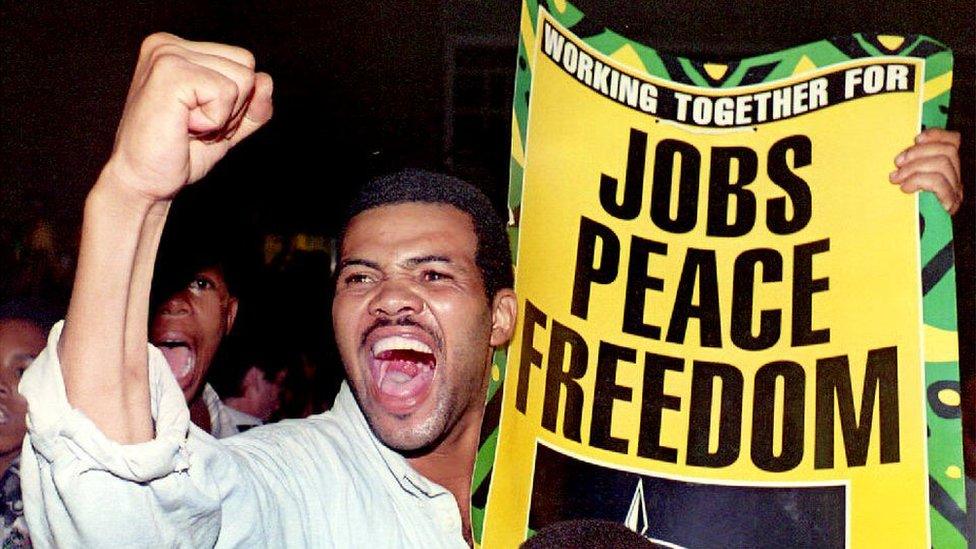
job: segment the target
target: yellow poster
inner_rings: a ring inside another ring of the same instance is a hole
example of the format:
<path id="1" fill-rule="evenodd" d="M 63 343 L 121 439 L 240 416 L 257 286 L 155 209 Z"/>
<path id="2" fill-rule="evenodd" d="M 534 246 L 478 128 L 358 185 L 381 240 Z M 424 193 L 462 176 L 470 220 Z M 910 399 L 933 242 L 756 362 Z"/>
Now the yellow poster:
<path id="1" fill-rule="evenodd" d="M 817 68 L 799 63 L 794 75 L 726 90 L 705 88 L 657 78 L 633 67 L 633 49 L 609 57 L 576 36 L 540 7 L 531 43 L 524 44 L 533 71 L 523 143 L 524 169 L 519 207 L 516 276 L 520 321 L 507 356 L 498 438 L 481 542 L 484 547 L 513 547 L 538 530 L 561 521 L 593 517 L 621 522 L 645 537 L 672 546 L 924 547 L 930 545 L 923 322 L 918 195 L 905 195 L 887 181 L 895 155 L 911 143 L 920 126 L 925 95 L 924 58 L 872 56 Z"/>

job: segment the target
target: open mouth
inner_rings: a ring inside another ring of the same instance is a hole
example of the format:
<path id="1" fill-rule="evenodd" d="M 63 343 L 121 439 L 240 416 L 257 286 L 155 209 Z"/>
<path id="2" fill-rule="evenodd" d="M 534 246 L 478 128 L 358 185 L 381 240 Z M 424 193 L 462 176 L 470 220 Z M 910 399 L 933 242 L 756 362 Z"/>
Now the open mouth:
<path id="1" fill-rule="evenodd" d="M 182 387 L 185 381 L 193 371 L 195 366 L 195 353 L 187 340 L 175 337 L 167 337 L 154 342 L 155 345 L 161 350 L 169 365 L 175 377 Z"/>
<path id="2" fill-rule="evenodd" d="M 436 366 L 436 357 L 428 345 L 416 339 L 399 336 L 389 336 L 376 341 L 371 348 L 371 365 L 372 375 L 376 390 L 389 408 L 408 408 L 420 401 L 430 388 Z"/>

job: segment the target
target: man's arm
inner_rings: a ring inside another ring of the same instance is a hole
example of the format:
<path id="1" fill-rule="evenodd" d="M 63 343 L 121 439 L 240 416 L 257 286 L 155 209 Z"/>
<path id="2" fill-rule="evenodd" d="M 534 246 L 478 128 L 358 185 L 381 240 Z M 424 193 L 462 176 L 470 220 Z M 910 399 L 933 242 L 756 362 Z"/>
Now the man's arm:
<path id="1" fill-rule="evenodd" d="M 182 187 L 201 179 L 231 148 L 271 118 L 271 77 L 254 71 L 254 58 L 247 50 L 219 44 L 186 41 L 171 35 L 155 34 L 143 43 L 111 157 L 86 200 L 76 277 L 59 349 L 66 394 L 71 405 L 86 414 L 109 438 L 124 443 L 147 441 L 153 436 L 147 368 L 148 299 L 156 251 L 170 201 Z"/>

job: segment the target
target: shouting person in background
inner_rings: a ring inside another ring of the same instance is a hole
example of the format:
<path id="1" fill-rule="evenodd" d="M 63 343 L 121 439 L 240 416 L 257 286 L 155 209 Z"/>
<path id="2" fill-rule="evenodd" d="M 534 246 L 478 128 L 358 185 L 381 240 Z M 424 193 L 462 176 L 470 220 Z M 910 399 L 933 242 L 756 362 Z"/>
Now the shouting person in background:
<path id="1" fill-rule="evenodd" d="M 234 238 L 227 230 L 211 222 L 204 212 L 182 210 L 172 217 L 163 235 L 158 258 L 156 262 L 150 304 L 153 312 L 150 322 L 149 341 L 161 350 L 186 400 L 193 423 L 216 438 L 222 438 L 238 433 L 236 421 L 215 390 L 206 380 L 225 338 L 231 332 L 237 317 L 244 269 L 242 253 L 230 243 Z"/>

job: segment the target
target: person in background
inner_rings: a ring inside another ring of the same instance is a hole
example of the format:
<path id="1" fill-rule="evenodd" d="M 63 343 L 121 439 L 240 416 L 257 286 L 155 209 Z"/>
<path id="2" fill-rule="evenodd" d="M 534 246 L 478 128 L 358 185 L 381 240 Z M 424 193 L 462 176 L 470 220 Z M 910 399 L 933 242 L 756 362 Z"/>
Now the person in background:
<path id="1" fill-rule="evenodd" d="M 24 512 L 20 486 L 20 455 L 27 428 L 26 422 L 27 402 L 16 390 L 22 375 L 46 344 L 45 334 L 53 323 L 42 307 L 34 303 L 12 301 L 0 307 L 0 473 L 0 499 L 0 541 L 4 549 L 31 546 Z"/>
<path id="2" fill-rule="evenodd" d="M 226 341 L 208 377 L 209 382 L 222 398 L 225 408 L 239 432 L 243 432 L 253 427 L 266 423 L 280 408 L 280 393 L 286 375 L 290 369 L 297 367 L 298 356 L 267 341 L 255 342 L 255 338 L 235 337 Z"/>
<path id="3" fill-rule="evenodd" d="M 207 383 L 208 375 L 224 339 L 231 333 L 237 319 L 245 269 L 244 254 L 235 240 L 239 235 L 211 220 L 206 212 L 176 203 L 163 234 L 154 271 L 150 303 L 149 341 L 161 351 L 185 397 L 193 423 L 216 438 L 222 438 L 239 433 L 236 421 L 213 387 Z"/>

